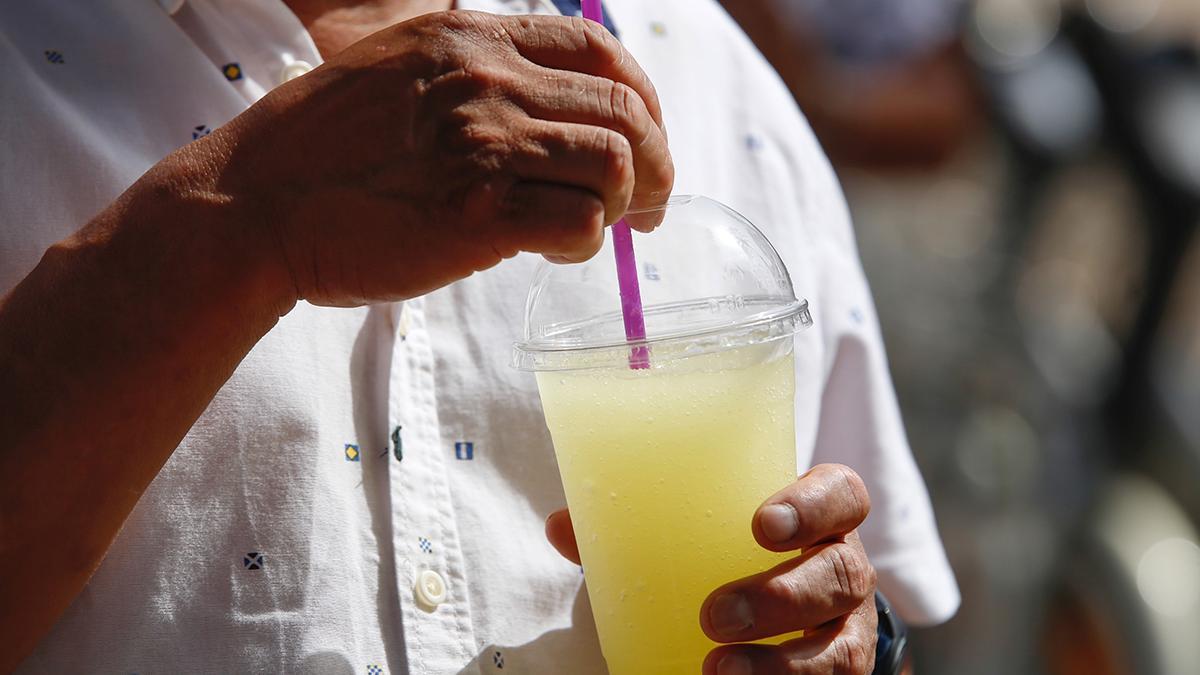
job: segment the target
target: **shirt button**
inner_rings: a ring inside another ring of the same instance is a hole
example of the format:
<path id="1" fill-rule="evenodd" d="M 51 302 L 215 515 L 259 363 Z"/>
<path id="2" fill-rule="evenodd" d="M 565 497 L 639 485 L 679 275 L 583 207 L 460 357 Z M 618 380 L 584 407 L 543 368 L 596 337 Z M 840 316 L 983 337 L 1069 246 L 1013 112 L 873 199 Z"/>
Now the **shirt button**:
<path id="1" fill-rule="evenodd" d="M 313 69 L 312 65 L 306 61 L 296 60 L 284 66 L 281 70 L 278 83 L 282 84 L 307 73 Z"/>
<path id="2" fill-rule="evenodd" d="M 415 590 L 417 602 L 429 609 L 434 609 L 446 600 L 446 585 L 442 576 L 433 570 L 424 570 L 418 574 Z"/>

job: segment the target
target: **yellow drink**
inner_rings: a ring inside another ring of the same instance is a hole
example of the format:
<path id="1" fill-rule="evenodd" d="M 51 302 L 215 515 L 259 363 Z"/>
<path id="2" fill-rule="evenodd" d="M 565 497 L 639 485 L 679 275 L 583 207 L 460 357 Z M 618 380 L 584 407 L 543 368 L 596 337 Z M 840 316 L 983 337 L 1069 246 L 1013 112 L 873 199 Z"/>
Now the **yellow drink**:
<path id="1" fill-rule="evenodd" d="M 703 600 L 721 584 L 771 568 L 788 557 L 759 548 L 751 532 L 751 517 L 763 500 L 796 478 L 791 339 L 664 362 L 647 371 L 624 368 L 537 373 L 538 384 L 574 524 L 602 649 L 612 675 L 698 675 L 705 655 L 715 646 L 700 630 L 699 611 Z"/>

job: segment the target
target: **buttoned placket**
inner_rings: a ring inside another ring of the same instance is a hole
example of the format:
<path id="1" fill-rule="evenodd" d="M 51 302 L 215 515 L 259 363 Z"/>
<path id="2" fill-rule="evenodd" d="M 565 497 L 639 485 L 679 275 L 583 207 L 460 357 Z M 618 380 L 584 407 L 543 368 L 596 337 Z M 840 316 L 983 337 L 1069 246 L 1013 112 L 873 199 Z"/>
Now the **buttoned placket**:
<path id="1" fill-rule="evenodd" d="M 391 427 L 402 426 L 404 448 L 403 460 L 388 463 L 394 539 L 396 582 L 400 596 L 405 646 L 410 673 L 455 672 L 474 658 L 476 649 L 471 620 L 465 567 L 447 476 L 447 458 L 451 450 L 442 437 L 437 409 L 433 351 L 426 326 L 424 298 L 405 301 L 396 315 L 396 334 L 390 379 L 388 408 Z"/>

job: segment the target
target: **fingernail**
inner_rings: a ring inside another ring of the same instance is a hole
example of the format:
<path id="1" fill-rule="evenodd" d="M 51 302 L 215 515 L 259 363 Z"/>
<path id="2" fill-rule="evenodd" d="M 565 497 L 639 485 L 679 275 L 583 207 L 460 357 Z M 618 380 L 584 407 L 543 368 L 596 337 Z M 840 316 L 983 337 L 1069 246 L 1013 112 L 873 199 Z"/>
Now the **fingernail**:
<path id="1" fill-rule="evenodd" d="M 796 535 L 798 528 L 798 516 L 794 508 L 787 504 L 771 504 L 762 508 L 760 512 L 760 523 L 764 534 L 772 541 L 776 543 L 783 543 L 790 540 Z"/>
<path id="2" fill-rule="evenodd" d="M 740 654 L 732 653 L 724 656 L 717 665 L 717 675 L 753 675 L 753 671 L 751 661 L 745 656 Z"/>
<path id="3" fill-rule="evenodd" d="M 753 625 L 753 615 L 749 603 L 741 594 L 725 594 L 715 600 L 709 610 L 711 626 L 720 634 L 734 636 L 749 628 Z"/>

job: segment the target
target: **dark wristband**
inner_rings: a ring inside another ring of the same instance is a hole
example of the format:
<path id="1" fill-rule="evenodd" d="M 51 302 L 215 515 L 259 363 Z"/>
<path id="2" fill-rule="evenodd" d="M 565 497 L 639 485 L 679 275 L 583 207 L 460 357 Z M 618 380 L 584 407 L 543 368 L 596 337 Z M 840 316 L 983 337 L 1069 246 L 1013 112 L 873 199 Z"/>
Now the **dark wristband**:
<path id="1" fill-rule="evenodd" d="M 872 675 L 899 675 L 905 667 L 908 653 L 908 641 L 907 628 L 882 594 L 876 591 L 875 598 L 878 620 L 875 666 Z"/>

